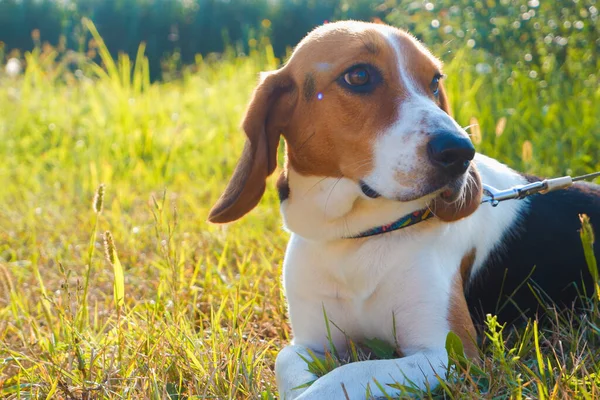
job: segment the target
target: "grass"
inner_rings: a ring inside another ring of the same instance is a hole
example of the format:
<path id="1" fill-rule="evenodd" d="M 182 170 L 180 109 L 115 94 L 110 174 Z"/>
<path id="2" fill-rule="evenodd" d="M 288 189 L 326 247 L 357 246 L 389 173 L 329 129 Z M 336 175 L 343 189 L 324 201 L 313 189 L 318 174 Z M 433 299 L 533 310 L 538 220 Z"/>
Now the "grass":
<path id="1" fill-rule="evenodd" d="M 287 235 L 281 227 L 273 178 L 259 207 L 241 221 L 225 227 L 206 224 L 208 210 L 221 192 L 244 143 L 238 124 L 259 71 L 276 68 L 279 63 L 266 43 L 246 57 L 226 52 L 219 61 L 200 59 L 176 81 L 150 84 L 147 63 L 141 51 L 135 62 L 125 57 L 113 60 L 103 53 L 104 69 L 78 56 L 58 58 L 53 49 L 38 50 L 28 55 L 26 72 L 20 77 L 0 76 L 0 305 L 0 398 L 31 398 L 270 398 L 275 397 L 274 360 L 278 350 L 290 339 L 279 276 Z M 456 118 L 462 125 L 477 124 L 470 130 L 479 149 L 519 169 L 549 175 L 590 172 L 600 166 L 596 159 L 600 129 L 600 90 L 583 79 L 565 82 L 558 74 L 541 89 L 540 82 L 506 65 L 489 75 L 475 73 L 476 55 L 464 48 L 447 65 L 449 92 Z M 600 394 L 600 311 L 592 300 L 588 314 L 556 313 L 548 324 L 505 331 L 491 318 L 481 347 L 483 362 L 477 366 L 458 359 L 449 381 L 421 396 L 439 398 L 597 398 Z"/>

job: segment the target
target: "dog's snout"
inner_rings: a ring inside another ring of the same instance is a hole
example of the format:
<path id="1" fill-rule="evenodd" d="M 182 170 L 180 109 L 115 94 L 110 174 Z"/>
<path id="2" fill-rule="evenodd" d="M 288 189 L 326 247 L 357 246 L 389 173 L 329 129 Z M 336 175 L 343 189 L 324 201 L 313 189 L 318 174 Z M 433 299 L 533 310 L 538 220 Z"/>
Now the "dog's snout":
<path id="1" fill-rule="evenodd" d="M 440 168 L 446 173 L 453 176 L 459 175 L 463 173 L 468 169 L 470 162 L 474 157 L 475 153 L 475 149 L 471 141 L 467 138 L 462 137 L 452 132 L 439 132 L 429 141 L 427 148 L 429 157 L 433 164 Z"/>

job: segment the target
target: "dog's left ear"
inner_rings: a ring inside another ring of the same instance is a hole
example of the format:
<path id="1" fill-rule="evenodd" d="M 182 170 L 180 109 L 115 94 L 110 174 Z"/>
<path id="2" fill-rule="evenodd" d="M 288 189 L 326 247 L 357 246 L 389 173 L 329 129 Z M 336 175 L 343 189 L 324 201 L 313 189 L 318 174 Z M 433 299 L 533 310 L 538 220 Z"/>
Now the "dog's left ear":
<path id="1" fill-rule="evenodd" d="M 297 93 L 294 83 L 285 67 L 276 71 L 262 74 L 260 82 L 254 91 L 242 124 L 247 140 L 241 156 L 226 189 L 209 213 L 208 221 L 215 223 L 224 223 L 237 220 L 254 208 L 260 200 L 265 190 L 267 176 L 271 176 L 277 165 L 277 150 L 281 134 L 287 125 L 292 115 L 295 106 Z"/>
<path id="2" fill-rule="evenodd" d="M 464 189 L 465 193 L 453 203 L 447 203 L 439 197 L 434 200 L 430 206 L 435 216 L 446 222 L 451 222 L 459 220 L 470 215 L 478 208 L 481 203 L 482 194 L 482 181 L 474 163 L 471 163 L 468 173 L 466 185 Z"/>

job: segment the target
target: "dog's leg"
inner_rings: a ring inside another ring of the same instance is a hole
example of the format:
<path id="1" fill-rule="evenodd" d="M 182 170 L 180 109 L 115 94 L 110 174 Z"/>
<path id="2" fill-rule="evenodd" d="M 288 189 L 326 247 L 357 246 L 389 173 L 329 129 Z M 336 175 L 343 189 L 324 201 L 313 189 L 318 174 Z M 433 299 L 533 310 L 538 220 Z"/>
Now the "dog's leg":
<path id="1" fill-rule="evenodd" d="M 347 364 L 336 369 L 320 378 L 299 396 L 297 400 L 318 399 L 340 399 L 361 400 L 367 398 L 368 392 L 372 398 L 400 395 L 400 390 L 389 386 L 391 384 L 405 385 L 409 386 L 414 385 L 419 388 L 423 389 L 428 385 L 435 387 L 438 383 L 438 376 L 444 379 L 448 361 L 446 349 L 439 349 L 420 352 L 406 357 L 390 360 L 372 360 Z"/>
<path id="2" fill-rule="evenodd" d="M 275 370 L 278 390 L 282 400 L 289 400 L 294 399 L 301 395 L 307 388 L 294 389 L 297 387 L 316 380 L 317 376 L 308 371 L 308 365 L 299 355 L 309 360 L 312 359 L 305 347 L 297 345 L 288 345 L 278 353 L 275 366 Z"/>

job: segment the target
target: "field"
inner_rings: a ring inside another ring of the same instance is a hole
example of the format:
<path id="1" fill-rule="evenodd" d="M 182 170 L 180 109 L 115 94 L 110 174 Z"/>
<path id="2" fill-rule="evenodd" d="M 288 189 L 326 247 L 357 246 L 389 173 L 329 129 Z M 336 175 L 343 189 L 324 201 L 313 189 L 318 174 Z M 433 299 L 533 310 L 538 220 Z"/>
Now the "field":
<path id="1" fill-rule="evenodd" d="M 209 208 L 221 193 L 244 144 L 239 122 L 259 71 L 277 68 L 280 62 L 265 41 L 247 56 L 236 56 L 232 50 L 217 60 L 198 59 L 178 80 L 151 84 L 145 57 L 110 59 L 97 36 L 105 68 L 83 59 L 75 71 L 51 49 L 29 53 L 25 73 L 17 76 L 0 75 L 0 333 L 0 398 L 130 398 L 271 398 L 276 396 L 273 366 L 278 349 L 290 339 L 279 275 L 288 234 L 282 229 L 273 178 L 259 207 L 241 221 L 222 227 L 206 223 Z M 481 73 L 479 56 L 466 48 L 445 57 L 448 89 L 456 119 L 470 131 L 478 149 L 516 168 L 544 175 L 588 173 L 599 167 L 600 99 L 597 77 L 546 71 L 546 80 L 510 65 L 491 65 L 492 73 Z M 417 396 L 439 398 L 599 398 L 600 390 L 600 311 L 592 300 L 587 314 L 560 313 L 544 327 L 533 322 L 520 330 L 503 329 L 492 320 L 481 347 L 483 362 L 478 366 L 462 363 L 443 386 Z"/>

